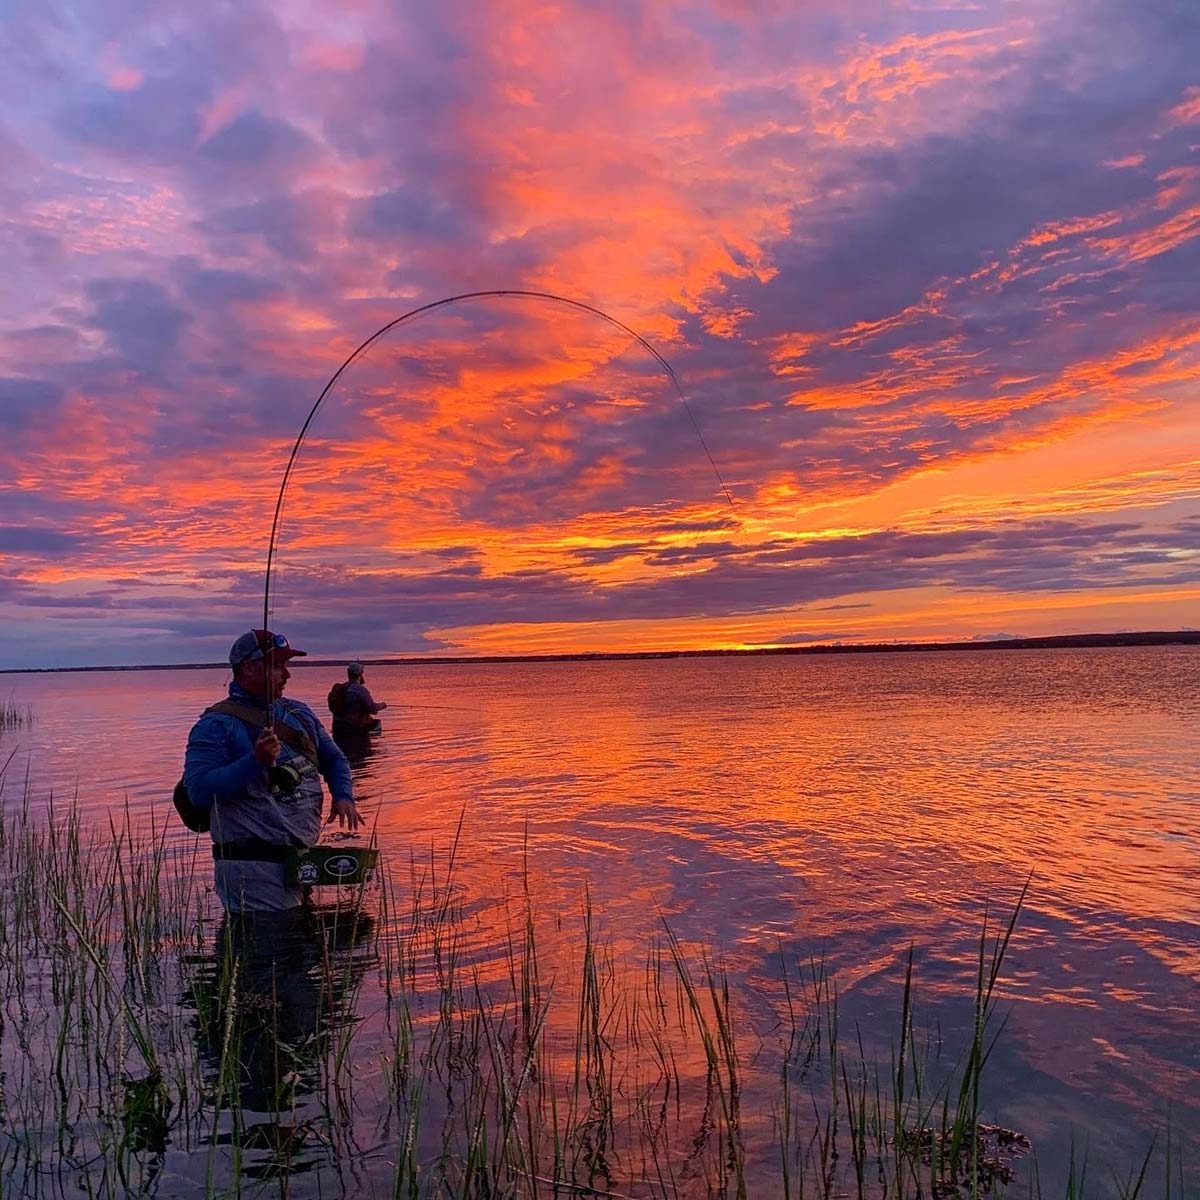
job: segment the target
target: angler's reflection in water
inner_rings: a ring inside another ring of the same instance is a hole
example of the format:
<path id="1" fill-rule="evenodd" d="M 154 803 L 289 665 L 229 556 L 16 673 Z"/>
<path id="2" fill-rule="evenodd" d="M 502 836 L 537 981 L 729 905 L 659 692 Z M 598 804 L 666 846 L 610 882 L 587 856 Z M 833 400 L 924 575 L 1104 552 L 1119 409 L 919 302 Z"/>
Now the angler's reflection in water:
<path id="1" fill-rule="evenodd" d="M 338 1034 L 349 1031 L 355 1021 L 354 1006 L 365 970 L 372 960 L 374 917 L 354 905 L 306 906 L 282 913 L 227 914 L 217 933 L 213 954 L 198 961 L 187 993 L 196 1010 L 198 1042 L 217 1109 L 230 1112 L 232 1129 L 216 1135 L 215 1141 L 266 1154 L 243 1156 L 241 1172 L 251 1177 L 269 1177 L 316 1167 L 329 1140 L 315 1129 L 316 1110 L 306 1119 L 306 1098 L 316 1093 Z"/>
<path id="2" fill-rule="evenodd" d="M 379 733 L 363 728 L 342 728 L 335 724 L 333 731 L 334 740 L 345 755 L 355 773 L 356 785 L 360 774 L 370 774 L 361 770 L 376 755 Z"/>

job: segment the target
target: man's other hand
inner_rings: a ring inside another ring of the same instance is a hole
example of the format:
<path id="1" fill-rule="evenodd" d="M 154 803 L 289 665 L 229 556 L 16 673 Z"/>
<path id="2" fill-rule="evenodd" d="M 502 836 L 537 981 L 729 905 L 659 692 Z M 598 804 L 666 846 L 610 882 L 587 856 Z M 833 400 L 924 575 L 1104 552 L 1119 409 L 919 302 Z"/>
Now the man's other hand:
<path id="1" fill-rule="evenodd" d="M 353 830 L 364 824 L 364 819 L 359 813 L 353 800 L 333 800 L 326 824 L 332 823 L 336 818 L 340 827 Z"/>
<path id="2" fill-rule="evenodd" d="M 254 755 L 259 764 L 265 768 L 269 768 L 274 765 L 281 749 L 281 744 L 277 736 L 270 727 L 265 727 L 257 737 L 253 749 Z"/>

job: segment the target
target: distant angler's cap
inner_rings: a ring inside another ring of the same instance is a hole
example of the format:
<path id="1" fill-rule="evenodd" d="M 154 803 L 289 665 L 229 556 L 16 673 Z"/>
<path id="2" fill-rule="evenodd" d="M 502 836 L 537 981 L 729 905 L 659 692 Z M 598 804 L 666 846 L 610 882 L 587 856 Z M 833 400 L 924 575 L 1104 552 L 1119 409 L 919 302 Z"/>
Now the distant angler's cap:
<path id="1" fill-rule="evenodd" d="M 276 661 L 285 661 L 293 657 L 306 656 L 307 652 L 292 648 L 285 637 L 268 630 L 256 629 L 242 634 L 234 643 L 230 650 L 229 661 L 232 667 L 244 662 L 261 659 L 268 653 L 272 654 Z"/>
<path id="2" fill-rule="evenodd" d="M 349 676 L 360 677 L 364 674 L 364 668 L 362 664 L 358 662 L 352 662 L 347 665 L 347 673 Z"/>

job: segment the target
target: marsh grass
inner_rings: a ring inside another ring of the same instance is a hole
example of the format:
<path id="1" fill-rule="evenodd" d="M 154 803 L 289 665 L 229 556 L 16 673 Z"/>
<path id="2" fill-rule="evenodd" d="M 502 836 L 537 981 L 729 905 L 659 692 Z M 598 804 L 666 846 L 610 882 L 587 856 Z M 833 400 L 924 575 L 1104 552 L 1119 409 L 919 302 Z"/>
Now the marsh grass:
<path id="1" fill-rule="evenodd" d="M 0 731 L 25 728 L 31 726 L 34 720 L 34 711 L 32 705 L 18 703 L 11 695 L 7 700 L 0 702 Z"/>
<path id="2" fill-rule="evenodd" d="M 970 1038 L 949 1065 L 918 1025 L 914 954 L 907 957 L 889 1058 L 883 1064 L 859 1031 L 844 1029 L 836 987 L 820 961 L 794 963 L 780 950 L 781 1026 L 769 1039 L 755 1034 L 729 973 L 713 949 L 685 943 L 665 918 L 638 971 L 617 959 L 585 892 L 575 914 L 539 913 L 526 869 L 514 892 L 485 923 L 458 877 L 459 839 L 315 910 L 296 945 L 255 945 L 235 923 L 214 927 L 205 856 L 166 827 L 135 833 L 129 815 L 102 831 L 82 829 L 73 807 L 33 813 L 27 795 L 0 822 L 0 858 L 11 886 L 0 892 L 0 1194 L 67 1197 L 363 1194 L 399 1197 L 596 1197 L 973 1198 L 1000 1192 L 1026 1145 L 986 1122 L 986 1067 L 1004 1023 L 997 988 L 1025 892 L 1000 926 L 986 919 L 979 939 Z M 1155 1153 L 1113 1185 L 1124 1200 L 1136 1200 L 1156 1177 L 1164 1180 L 1166 1200 L 1184 1195 L 1185 1174 L 1167 1131 L 1165 1176 L 1155 1176 Z M 1081 1200 L 1089 1184 L 1084 1157 L 1068 1171 L 1067 1200 Z M 1032 1157 L 1028 1192 L 1041 1195 Z"/>

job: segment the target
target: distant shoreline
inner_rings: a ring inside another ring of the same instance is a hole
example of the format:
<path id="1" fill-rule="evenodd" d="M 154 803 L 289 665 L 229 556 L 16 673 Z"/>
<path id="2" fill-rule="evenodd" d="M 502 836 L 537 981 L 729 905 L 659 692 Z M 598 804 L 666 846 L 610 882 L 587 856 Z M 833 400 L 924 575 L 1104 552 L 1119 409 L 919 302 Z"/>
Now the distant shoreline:
<path id="1" fill-rule="evenodd" d="M 513 655 L 365 658 L 358 660 L 369 666 L 420 666 L 642 660 L 713 657 L 736 657 L 778 655 L 802 655 L 1073 648 L 1136 647 L 1164 645 L 1200 645 L 1200 630 L 1139 631 L 1105 634 L 1056 635 L 972 641 L 856 643 L 827 643 L 742 649 L 715 649 Z M 0 675 L 8 674 L 229 669 L 226 662 L 33 668 L 0 668 Z M 344 666 L 351 659 L 315 659 L 294 664 L 301 667 Z"/>

